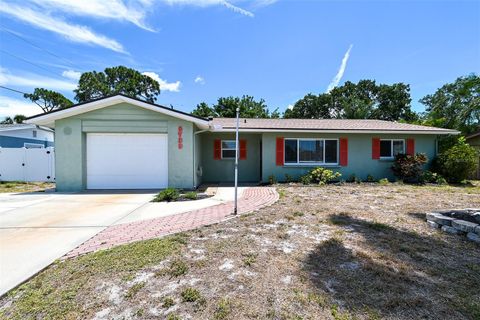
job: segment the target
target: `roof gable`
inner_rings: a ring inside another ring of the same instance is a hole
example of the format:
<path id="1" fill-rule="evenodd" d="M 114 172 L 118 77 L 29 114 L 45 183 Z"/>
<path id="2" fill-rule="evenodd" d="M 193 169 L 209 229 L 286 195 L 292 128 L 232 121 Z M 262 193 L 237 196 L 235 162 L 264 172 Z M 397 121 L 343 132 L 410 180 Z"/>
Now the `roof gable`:
<path id="1" fill-rule="evenodd" d="M 54 121 L 71 117 L 96 110 L 122 103 L 126 103 L 149 110 L 167 115 L 176 118 L 192 122 L 201 128 L 208 129 L 208 120 L 181 111 L 136 99 L 119 94 L 112 96 L 102 98 L 92 101 L 75 105 L 67 109 L 57 110 L 47 113 L 36 115 L 28 118 L 26 122 L 50 127 L 54 127 Z"/>

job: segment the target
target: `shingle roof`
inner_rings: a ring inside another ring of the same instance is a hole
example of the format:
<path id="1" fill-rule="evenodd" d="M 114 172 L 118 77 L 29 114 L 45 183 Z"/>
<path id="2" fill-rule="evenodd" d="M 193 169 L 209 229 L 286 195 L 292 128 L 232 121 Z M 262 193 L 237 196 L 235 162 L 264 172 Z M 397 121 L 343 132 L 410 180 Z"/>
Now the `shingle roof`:
<path id="1" fill-rule="evenodd" d="M 459 133 L 454 130 L 425 126 L 379 120 L 349 119 L 263 119 L 241 118 L 239 125 L 240 129 L 289 130 L 305 130 L 360 131 L 413 131 L 439 133 Z M 220 126 L 224 129 L 231 129 L 235 128 L 235 118 L 214 118 L 212 122 L 213 126 L 219 128 Z"/>

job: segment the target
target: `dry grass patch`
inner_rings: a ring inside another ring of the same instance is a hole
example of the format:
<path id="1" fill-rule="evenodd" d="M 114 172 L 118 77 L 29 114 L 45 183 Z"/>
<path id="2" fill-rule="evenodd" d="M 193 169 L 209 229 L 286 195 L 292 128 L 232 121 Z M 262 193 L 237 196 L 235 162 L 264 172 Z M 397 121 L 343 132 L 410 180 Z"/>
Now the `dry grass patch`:
<path id="1" fill-rule="evenodd" d="M 478 245 L 427 227 L 424 213 L 431 210 L 480 206 L 480 186 L 421 187 L 395 184 L 345 184 L 317 187 L 279 186 L 281 197 L 273 206 L 212 226 L 201 228 L 179 238 L 166 238 L 157 242 L 141 242 L 55 264 L 1 301 L 3 315 L 8 318 L 96 318 L 236 319 L 480 319 L 480 249 Z"/>

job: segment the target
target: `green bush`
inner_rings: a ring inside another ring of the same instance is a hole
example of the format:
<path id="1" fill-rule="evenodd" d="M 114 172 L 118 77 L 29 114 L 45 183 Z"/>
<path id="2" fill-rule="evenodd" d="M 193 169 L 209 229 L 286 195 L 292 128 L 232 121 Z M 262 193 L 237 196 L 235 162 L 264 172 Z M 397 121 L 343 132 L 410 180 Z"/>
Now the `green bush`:
<path id="1" fill-rule="evenodd" d="M 325 168 L 319 167 L 318 168 L 312 169 L 309 174 L 312 182 L 317 183 L 322 185 L 332 181 L 336 180 L 342 176 L 339 172 L 334 172 L 331 170 Z"/>
<path id="2" fill-rule="evenodd" d="M 167 202 L 179 200 L 178 199 L 180 195 L 180 191 L 174 188 L 168 188 L 159 192 L 153 201 L 156 202 L 160 202 L 167 201 Z"/>
<path id="3" fill-rule="evenodd" d="M 197 196 L 197 192 L 191 191 L 193 192 L 188 192 L 184 194 L 184 197 L 187 199 L 192 200 L 196 200 L 198 195 Z"/>
<path id="4" fill-rule="evenodd" d="M 367 180 L 365 181 L 370 182 L 374 182 L 375 180 L 375 179 L 372 175 L 368 174 L 370 175 L 367 175 Z"/>
<path id="5" fill-rule="evenodd" d="M 428 159 L 424 153 L 418 153 L 413 155 L 400 154 L 396 155 L 394 163 L 391 168 L 395 176 L 405 182 L 412 183 L 419 183 L 423 172 L 423 166 L 427 163 Z"/>
<path id="6" fill-rule="evenodd" d="M 454 146 L 439 155 L 437 161 L 437 168 L 440 174 L 445 177 L 447 181 L 457 183 L 467 179 L 471 173 L 475 171 L 477 164 L 478 154 L 476 150 L 465 142 L 465 138 L 461 137 Z"/>
<path id="7" fill-rule="evenodd" d="M 300 177 L 300 182 L 305 185 L 308 185 L 312 183 L 312 179 L 309 173 L 307 174 L 306 174 Z"/>
<path id="8" fill-rule="evenodd" d="M 422 183 L 429 183 L 442 184 L 446 184 L 447 182 L 441 175 L 435 172 L 430 171 L 426 170 L 428 171 L 424 171 L 419 180 Z"/>
<path id="9" fill-rule="evenodd" d="M 381 179 L 377 182 L 381 185 L 388 185 L 390 183 L 388 179 L 387 178 L 383 178 Z"/>

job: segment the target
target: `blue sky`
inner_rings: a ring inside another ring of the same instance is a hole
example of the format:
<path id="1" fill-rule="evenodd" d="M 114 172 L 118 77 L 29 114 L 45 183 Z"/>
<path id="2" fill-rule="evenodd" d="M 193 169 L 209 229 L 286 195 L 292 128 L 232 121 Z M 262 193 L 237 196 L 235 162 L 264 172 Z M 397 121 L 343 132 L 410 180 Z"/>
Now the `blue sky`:
<path id="1" fill-rule="evenodd" d="M 473 72 L 480 73 L 480 1 L 366 1 L 230 0 L 89 0 L 81 1 L 59 0 L 31 0 L 19 1 L 3 0 L 0 9 L 0 85 L 30 93 L 34 87 L 44 87 L 61 92 L 72 100 L 77 78 L 81 72 L 95 70 L 100 71 L 109 66 L 126 65 L 160 79 L 162 90 L 157 102 L 164 105 L 172 105 L 179 110 L 190 111 L 200 102 L 214 103 L 219 96 L 248 94 L 265 100 L 270 108 L 283 110 L 309 92 L 320 93 L 337 84 L 364 79 L 373 79 L 380 83 L 404 82 L 411 85 L 412 105 L 417 112 L 424 109 L 417 101 L 443 84 Z M 40 112 L 39 108 L 22 98 L 20 94 L 0 88 L 0 116 L 22 113 L 30 115 Z"/>

